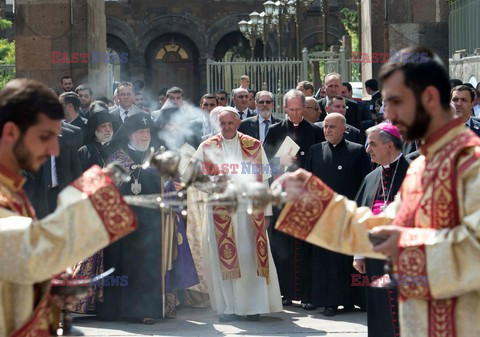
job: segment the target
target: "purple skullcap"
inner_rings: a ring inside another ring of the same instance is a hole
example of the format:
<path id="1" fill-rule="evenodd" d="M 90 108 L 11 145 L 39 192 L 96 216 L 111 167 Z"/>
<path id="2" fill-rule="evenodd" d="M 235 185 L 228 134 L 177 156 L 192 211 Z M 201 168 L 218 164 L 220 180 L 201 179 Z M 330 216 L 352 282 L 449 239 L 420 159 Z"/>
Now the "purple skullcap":
<path id="1" fill-rule="evenodd" d="M 401 136 L 399 131 L 397 127 L 390 123 L 383 122 L 375 126 L 378 128 L 383 131 L 387 132 L 393 136 L 399 139 L 401 139 Z"/>

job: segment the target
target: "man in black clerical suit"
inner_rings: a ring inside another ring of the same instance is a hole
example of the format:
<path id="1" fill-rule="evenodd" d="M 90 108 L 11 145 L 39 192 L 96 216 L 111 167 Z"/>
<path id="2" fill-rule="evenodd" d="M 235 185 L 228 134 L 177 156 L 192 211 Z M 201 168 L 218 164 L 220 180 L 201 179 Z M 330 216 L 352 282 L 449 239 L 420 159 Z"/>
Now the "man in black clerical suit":
<path id="1" fill-rule="evenodd" d="M 234 107 L 240 115 L 241 120 L 243 120 L 249 117 L 253 117 L 257 114 L 252 110 L 248 108 L 249 96 L 248 90 L 240 87 L 241 88 L 234 89 L 232 92 L 232 102 L 234 105 Z"/>
<path id="2" fill-rule="evenodd" d="M 252 117 L 247 118 L 242 121 L 238 130 L 240 132 L 248 135 L 259 140 L 263 143 L 268 132 L 269 127 L 273 125 L 282 121 L 283 119 L 277 118 L 272 115 L 274 103 L 273 94 L 268 91 L 259 91 L 255 97 L 256 108 L 259 114 Z"/>
<path id="3" fill-rule="evenodd" d="M 480 136 L 480 121 L 474 117 L 473 109 L 475 102 L 475 90 L 465 85 L 460 85 L 455 87 L 451 91 L 451 103 L 453 103 L 456 113 L 456 115 L 463 119 L 464 123 L 478 136 Z"/>
<path id="4" fill-rule="evenodd" d="M 377 168 L 366 176 L 355 199 L 358 205 L 370 207 L 375 215 L 380 213 L 385 206 L 392 202 L 402 183 L 408 168 L 409 164 L 401 152 L 402 146 L 398 129 L 391 124 L 382 123 L 367 130 L 367 152 L 370 156 L 372 162 L 378 164 Z M 398 336 L 399 329 L 398 320 L 398 306 L 396 289 L 373 289 L 368 286 L 366 290 L 367 302 L 368 337 L 388 337 Z M 353 264 L 357 271 L 367 276 L 371 283 L 373 276 L 380 277 L 384 275 L 384 260 L 366 259 L 355 255 Z"/>
<path id="5" fill-rule="evenodd" d="M 106 150 L 109 143 L 115 131 L 113 127 L 114 116 L 109 113 L 108 105 L 100 101 L 94 101 L 89 108 L 90 114 L 85 135 L 85 145 L 78 150 L 82 171 L 85 171 L 93 165 L 99 165 L 100 167 L 104 167 L 109 154 Z"/>
<path id="6" fill-rule="evenodd" d="M 284 95 L 284 109 L 287 113 L 287 119 L 270 127 L 264 142 L 265 151 L 274 175 L 281 173 L 285 170 L 292 171 L 298 168 L 304 168 L 306 156 L 311 146 L 322 141 L 323 137 L 320 129 L 304 119 L 303 114 L 305 107 L 305 96 L 301 91 L 293 89 Z M 293 300 L 301 300 L 303 309 L 310 310 L 316 309 L 309 301 L 311 276 L 310 253 L 312 245 L 279 232 L 270 225 L 270 239 L 272 252 L 277 270 L 284 305 L 291 305 Z M 300 148 L 297 154 L 289 153 L 279 158 L 274 157 L 288 135 Z M 275 223 L 281 209 L 274 207 L 273 212 L 272 223 Z"/>
<path id="7" fill-rule="evenodd" d="M 336 96 L 340 96 L 343 85 L 342 86 L 341 76 L 336 73 L 330 73 L 325 76 L 326 97 L 319 100 L 318 102 L 322 111 L 320 118 L 322 122 L 325 118 L 327 113 L 325 107 L 330 99 Z M 358 109 L 358 104 L 354 100 L 346 99 L 347 110 L 345 116 L 347 123 L 348 124 L 357 128 L 357 129 L 361 129 L 361 115 Z"/>
<path id="8" fill-rule="evenodd" d="M 339 113 L 329 113 L 324 120 L 324 132 L 326 140 L 320 144 L 313 145 L 308 152 L 305 168 L 321 179 L 336 192 L 345 196 L 350 199 L 354 198 L 364 178 L 370 172 L 370 162 L 363 146 L 344 140 L 345 124 L 345 117 Z M 353 308 L 354 300 L 351 295 L 354 289 L 351 289 L 351 277 L 352 269 L 350 256 L 334 252 L 318 247 L 313 247 L 311 258 L 312 277 L 311 282 L 312 286 L 310 298 L 312 305 L 326 307 L 323 313 L 326 317 L 336 315 L 337 307 L 342 305 L 346 308 Z"/>
<path id="9" fill-rule="evenodd" d="M 327 114 L 332 113 L 341 113 L 345 118 L 346 110 L 346 104 L 345 99 L 341 96 L 336 96 L 329 100 L 326 107 L 325 107 Z M 348 124 L 345 125 L 344 139 L 364 146 L 365 139 L 362 132 L 358 129 Z M 323 131 L 323 122 L 318 122 L 313 125 L 317 126 Z"/>

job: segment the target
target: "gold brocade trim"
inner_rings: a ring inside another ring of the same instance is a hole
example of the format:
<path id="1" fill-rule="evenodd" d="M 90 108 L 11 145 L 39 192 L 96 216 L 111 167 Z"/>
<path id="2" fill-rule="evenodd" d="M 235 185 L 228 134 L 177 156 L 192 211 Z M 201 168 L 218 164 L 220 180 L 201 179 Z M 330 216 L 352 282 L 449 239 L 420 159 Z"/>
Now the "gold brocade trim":
<path id="1" fill-rule="evenodd" d="M 318 178 L 311 174 L 305 185 L 304 189 L 294 201 L 287 203 L 278 220 L 276 225 L 276 229 L 301 240 L 305 240 L 311 232 L 328 205 L 334 196 L 335 192 Z"/>
<path id="2" fill-rule="evenodd" d="M 427 280 L 426 265 L 426 257 L 424 249 L 426 247 L 422 246 L 420 247 L 409 247 L 401 250 L 399 257 L 398 268 L 401 276 L 399 279 L 399 294 L 401 299 L 429 299 L 429 289 Z"/>
<path id="3" fill-rule="evenodd" d="M 49 323 L 48 319 L 50 311 L 50 295 L 48 292 L 42 299 L 36 308 L 33 314 L 29 320 L 17 331 L 10 335 L 10 337 L 49 337 L 50 335 Z"/>
<path id="4" fill-rule="evenodd" d="M 238 278 L 241 276 L 237 253 L 237 246 L 233 231 L 231 218 L 226 209 L 222 207 L 213 207 L 213 216 L 215 233 L 222 277 L 224 280 Z M 254 227 L 254 234 L 256 250 L 257 266 L 257 275 L 265 277 L 268 283 L 269 279 L 268 241 L 266 232 L 264 212 L 252 216 L 252 223 Z M 243 160 L 250 161 L 254 164 L 262 164 L 262 150 L 261 143 L 256 139 L 244 134 L 237 132 L 240 143 Z M 207 149 L 214 147 L 221 149 L 222 143 L 222 136 L 219 134 L 205 141 L 203 148 L 203 156 L 205 162 L 212 163 L 212 160 L 209 158 Z M 262 181 L 263 177 L 261 173 L 257 175 L 257 181 Z M 222 161 L 222 158 L 216 158 L 216 162 Z"/>
<path id="5" fill-rule="evenodd" d="M 429 311 L 428 328 L 428 337 L 456 337 L 455 310 L 457 299 L 453 298 L 454 299 L 442 300 L 433 300 L 429 302 L 428 311 Z"/>

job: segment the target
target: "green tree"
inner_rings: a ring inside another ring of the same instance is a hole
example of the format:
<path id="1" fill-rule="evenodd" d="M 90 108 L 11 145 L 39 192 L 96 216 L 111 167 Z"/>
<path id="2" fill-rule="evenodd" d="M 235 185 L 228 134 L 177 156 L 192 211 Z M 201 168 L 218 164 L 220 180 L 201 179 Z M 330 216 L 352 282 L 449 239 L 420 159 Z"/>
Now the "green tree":
<path id="1" fill-rule="evenodd" d="M 8 41 L 8 39 L 0 39 L 0 87 L 3 87 L 7 82 L 15 77 L 15 41 Z M 0 30 L 8 29 L 12 27 L 12 22 L 8 20 L 0 18 Z"/>
<path id="2" fill-rule="evenodd" d="M 358 10 L 356 9 L 353 10 L 348 8 L 344 8 L 340 11 L 341 15 L 341 21 L 350 37 L 351 37 L 351 41 L 352 51 L 359 51 L 360 47 L 358 32 L 359 30 L 359 21 Z M 360 64 L 356 63 L 352 65 L 352 81 L 359 81 L 360 77 Z M 357 0 L 356 5 L 357 7 L 361 5 L 359 3 Z"/>

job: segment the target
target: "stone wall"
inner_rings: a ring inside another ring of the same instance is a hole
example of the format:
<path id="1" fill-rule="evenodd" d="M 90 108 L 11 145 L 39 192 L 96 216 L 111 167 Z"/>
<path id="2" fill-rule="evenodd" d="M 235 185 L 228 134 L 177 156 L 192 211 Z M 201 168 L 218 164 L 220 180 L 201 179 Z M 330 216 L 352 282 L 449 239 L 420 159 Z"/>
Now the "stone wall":
<path id="1" fill-rule="evenodd" d="M 96 93 L 106 94 L 106 63 L 91 64 L 88 56 L 80 56 L 86 54 L 91 55 L 91 51 L 105 51 L 106 45 L 106 31 L 104 5 L 104 1 L 88 0 L 77 0 L 73 2 L 66 0 L 16 0 L 15 29 L 16 53 L 16 69 L 17 77 L 31 78 L 40 80 L 60 92 L 60 79 L 65 75 L 71 75 L 74 81 L 74 85 L 87 82 L 93 87 Z M 53 57 L 55 53 L 59 57 Z M 74 7 L 70 8 L 72 2 Z"/>
<path id="2" fill-rule="evenodd" d="M 450 59 L 449 64 L 449 73 L 451 78 L 455 78 L 459 79 L 463 82 L 471 82 L 475 87 L 477 83 L 480 82 L 480 55 L 476 55 L 463 58 L 458 60 Z"/>

